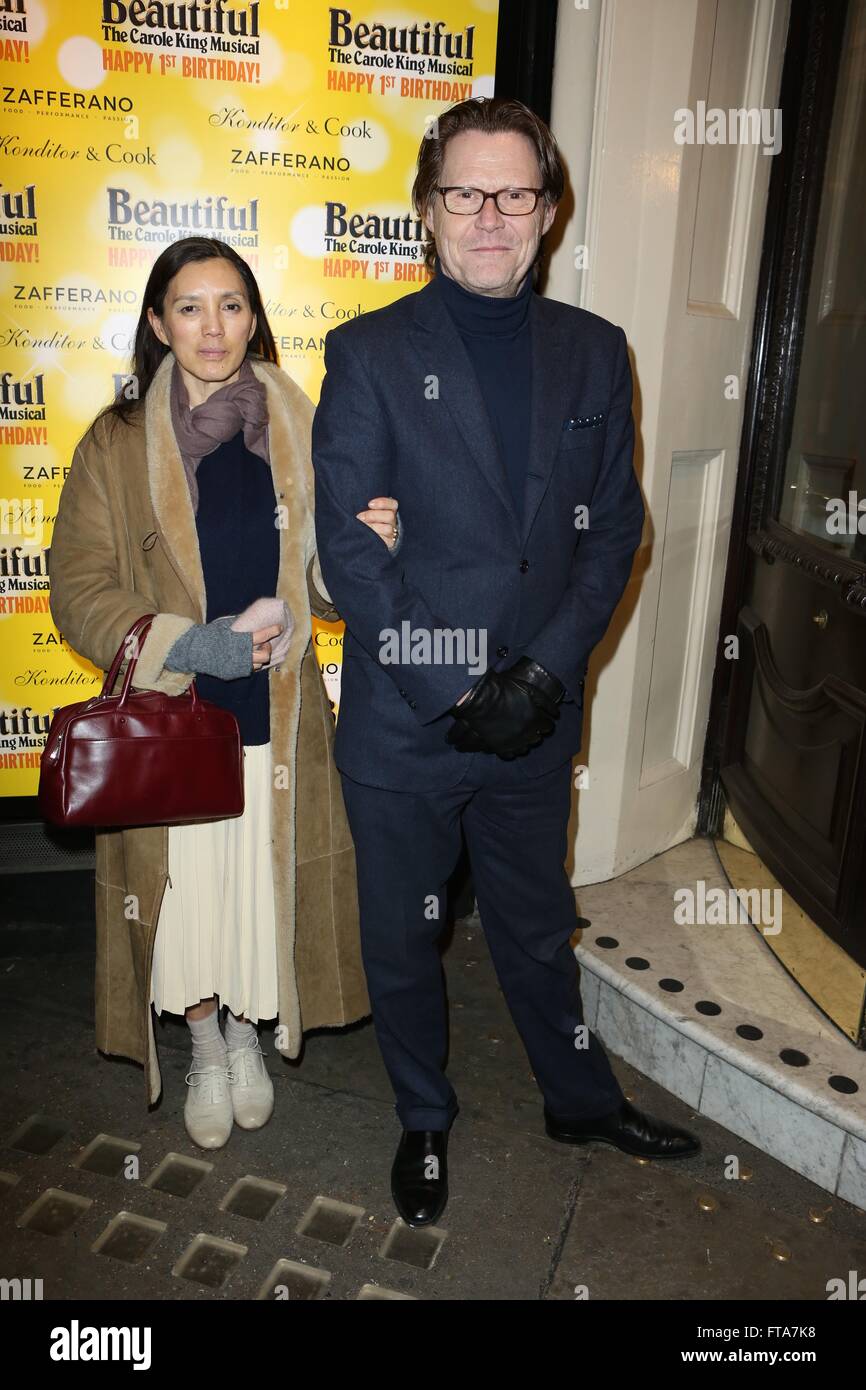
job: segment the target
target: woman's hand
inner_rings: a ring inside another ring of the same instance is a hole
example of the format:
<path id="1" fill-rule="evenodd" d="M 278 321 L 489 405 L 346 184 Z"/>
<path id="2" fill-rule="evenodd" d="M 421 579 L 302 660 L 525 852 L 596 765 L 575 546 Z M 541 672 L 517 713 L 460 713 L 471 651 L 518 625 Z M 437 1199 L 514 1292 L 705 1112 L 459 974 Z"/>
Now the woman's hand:
<path id="1" fill-rule="evenodd" d="M 369 510 L 362 511 L 355 515 L 359 519 L 379 534 L 386 544 L 389 550 L 393 550 L 397 542 L 397 525 L 396 518 L 398 506 L 397 500 L 391 497 L 377 497 L 370 500 L 368 504 Z"/>
<path id="2" fill-rule="evenodd" d="M 233 631 L 252 633 L 254 671 L 277 664 L 284 659 L 288 651 L 294 627 L 294 621 L 286 603 L 275 596 L 258 598 L 233 619 L 232 626 Z M 274 638 L 279 640 L 272 646 Z"/>
<path id="3" fill-rule="evenodd" d="M 253 645 L 252 654 L 253 670 L 257 671 L 270 663 L 272 651 L 271 644 L 272 639 L 276 638 L 284 630 L 278 625 L 271 625 L 254 631 L 252 635 Z"/>

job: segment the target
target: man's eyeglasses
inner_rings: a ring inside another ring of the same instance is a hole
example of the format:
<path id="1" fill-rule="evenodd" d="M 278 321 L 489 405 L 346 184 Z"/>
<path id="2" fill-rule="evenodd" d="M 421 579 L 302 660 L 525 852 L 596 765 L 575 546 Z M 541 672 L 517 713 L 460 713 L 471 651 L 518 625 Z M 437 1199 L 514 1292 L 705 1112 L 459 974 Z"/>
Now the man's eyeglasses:
<path id="1" fill-rule="evenodd" d="M 539 197 L 544 191 L 543 189 L 521 188 L 507 188 L 488 193 L 478 188 L 458 186 L 439 187 L 436 189 L 442 196 L 446 211 L 459 214 L 471 215 L 480 213 L 488 197 L 494 199 L 496 207 L 501 214 L 509 216 L 522 216 L 534 212 Z"/>

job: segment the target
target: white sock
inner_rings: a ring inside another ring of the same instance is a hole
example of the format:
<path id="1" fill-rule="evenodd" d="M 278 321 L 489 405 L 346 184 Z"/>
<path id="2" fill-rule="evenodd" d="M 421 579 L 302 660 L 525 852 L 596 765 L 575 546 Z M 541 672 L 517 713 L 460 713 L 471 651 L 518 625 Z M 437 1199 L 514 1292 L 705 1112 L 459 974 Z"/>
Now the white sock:
<path id="1" fill-rule="evenodd" d="M 216 1065 L 226 1066 L 226 1046 L 219 1028 L 219 1011 L 216 1007 L 206 1018 L 197 1020 L 186 1018 L 192 1036 L 193 1064 L 196 1068 Z"/>
<path id="2" fill-rule="evenodd" d="M 227 1009 L 225 1032 L 225 1043 L 228 1050 L 234 1050 L 249 1046 L 252 1038 L 256 1035 L 255 1025 L 248 1021 L 239 1021 L 233 1014 L 230 1009 Z"/>

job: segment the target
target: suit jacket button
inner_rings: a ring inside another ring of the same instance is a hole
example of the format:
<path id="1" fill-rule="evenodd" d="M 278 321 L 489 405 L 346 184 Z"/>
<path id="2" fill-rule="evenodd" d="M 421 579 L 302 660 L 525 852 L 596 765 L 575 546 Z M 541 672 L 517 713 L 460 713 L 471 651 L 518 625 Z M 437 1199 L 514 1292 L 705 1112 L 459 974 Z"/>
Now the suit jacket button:
<path id="1" fill-rule="evenodd" d="M 413 700 L 409 700 L 409 705 L 410 709 L 416 709 L 417 706 L 415 701 Z"/>
<path id="2" fill-rule="evenodd" d="M 405 697 L 407 692 L 403 689 L 401 687 L 398 692 L 401 697 Z"/>
<path id="3" fill-rule="evenodd" d="M 521 573 L 526 573 L 529 567 L 529 563 L 527 559 L 522 559 L 519 565 L 519 569 Z"/>
<path id="4" fill-rule="evenodd" d="M 497 648 L 497 657 L 503 658 L 507 656 L 509 651 L 508 647 L 503 645 Z"/>

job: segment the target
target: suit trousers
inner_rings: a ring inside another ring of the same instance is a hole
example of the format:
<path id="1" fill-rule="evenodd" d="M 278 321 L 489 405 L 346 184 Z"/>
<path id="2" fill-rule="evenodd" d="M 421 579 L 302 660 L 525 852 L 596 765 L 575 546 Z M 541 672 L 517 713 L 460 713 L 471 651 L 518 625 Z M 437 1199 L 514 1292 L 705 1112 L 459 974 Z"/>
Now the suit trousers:
<path id="1" fill-rule="evenodd" d="M 514 761 L 480 753 L 466 755 L 467 773 L 455 787 L 416 794 L 362 785 L 342 773 L 344 799 L 356 850 L 362 953 L 377 1040 L 396 1096 L 396 1114 L 405 1129 L 447 1129 L 460 1108 L 444 1070 L 447 1047 L 447 1010 L 438 940 L 446 924 L 446 886 L 460 856 L 462 823 L 482 926 L 497 976 L 546 1104 L 557 1118 L 586 1118 L 611 1113 L 625 1098 L 600 1042 L 585 1028 L 576 961 L 569 940 L 577 926 L 574 894 L 564 867 L 571 787 L 571 760 L 534 780 Z"/>

